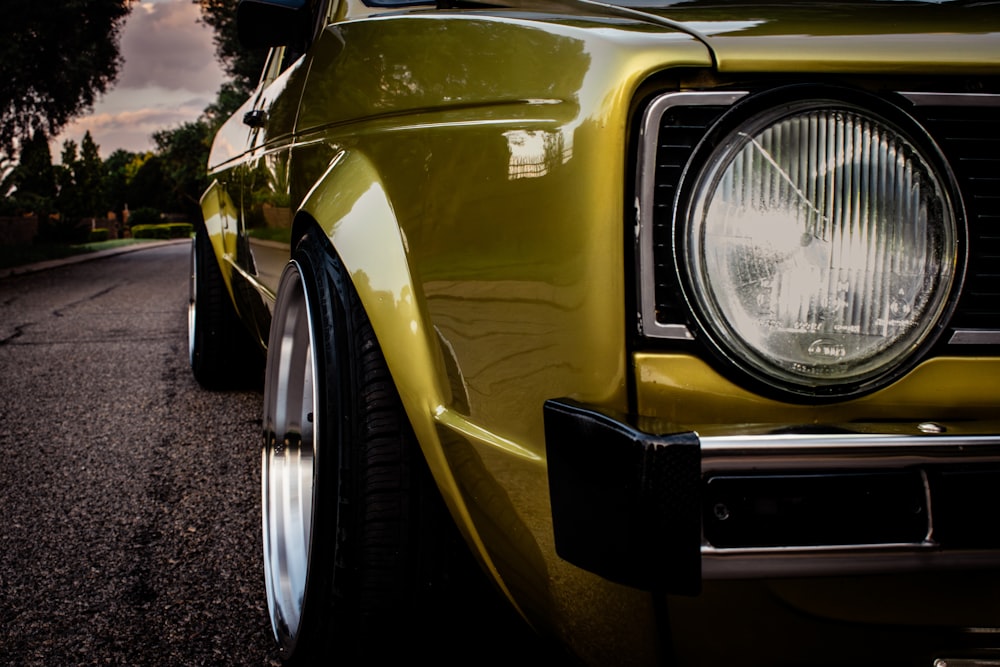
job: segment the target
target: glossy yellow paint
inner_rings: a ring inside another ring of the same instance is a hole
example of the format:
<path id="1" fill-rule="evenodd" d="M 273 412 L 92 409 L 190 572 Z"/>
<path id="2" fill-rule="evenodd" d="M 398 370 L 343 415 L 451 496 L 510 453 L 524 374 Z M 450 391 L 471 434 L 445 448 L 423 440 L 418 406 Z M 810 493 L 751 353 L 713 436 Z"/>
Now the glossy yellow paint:
<path id="1" fill-rule="evenodd" d="M 249 127 L 243 123 L 243 116 L 254 107 L 255 98 L 251 97 L 220 127 L 215 136 L 209 155 L 208 169 L 210 174 L 223 172 L 238 162 L 248 149 L 251 133 Z"/>
<path id="2" fill-rule="evenodd" d="M 707 66 L 711 62 L 702 44 L 683 34 L 632 33 L 630 22 L 554 26 L 517 18 L 416 16 L 357 21 L 331 27 L 315 47 L 311 71 L 330 75 L 330 85 L 310 81 L 302 100 L 299 122 L 302 143 L 335 146 L 365 159 L 404 246 L 404 254 L 389 261 L 384 255 L 354 258 L 333 239 L 347 263 L 370 278 L 401 270 L 390 265 L 404 260 L 426 328 L 442 339 L 467 395 L 447 406 L 505 441 L 523 442 L 533 457 L 543 455 L 539 406 L 543 397 L 574 392 L 596 402 L 623 403 L 625 378 L 623 317 L 624 273 L 622 216 L 627 103 L 636 87 L 665 59 L 686 66 Z M 317 182 L 313 194 L 335 189 L 318 170 L 328 164 L 308 157 L 298 160 L 300 179 Z M 444 366 L 404 369 L 424 361 L 404 358 L 388 361 L 395 377 L 437 374 L 446 387 Z M 372 315 L 376 332 L 397 316 Z M 338 221 L 313 214 L 330 231 Z M 479 46 L 475 59 L 468 56 L 469 43 Z M 378 63 L 405 63 L 382 71 Z M 518 375 L 528 368 L 536 377 Z M 432 39 L 433 50 L 421 45 Z"/>
<path id="3" fill-rule="evenodd" d="M 1000 360 L 993 358 L 959 358 L 941 357 L 926 361 L 897 382 L 874 394 L 849 401 L 815 405 L 790 404 L 768 399 L 737 386 L 700 359 L 687 354 L 634 354 L 638 409 L 640 414 L 685 429 L 707 427 L 717 434 L 728 426 L 735 430 L 750 424 L 796 425 L 801 424 L 842 424 L 887 419 L 915 423 L 927 421 L 942 422 L 994 418 L 1000 409 Z"/>
<path id="4" fill-rule="evenodd" d="M 633 370 L 640 414 L 679 424 L 841 422 L 877 416 L 944 420 L 996 408 L 1000 367 L 995 360 L 944 359 L 922 365 L 894 387 L 849 403 L 817 407 L 793 406 L 764 399 L 728 382 L 703 362 L 685 355 L 626 353 L 626 295 L 634 288 L 626 278 L 629 162 L 627 156 L 630 104 L 652 75 L 679 68 L 678 85 L 718 66 L 724 71 L 903 72 L 927 68 L 928 50 L 940 56 L 931 73 L 996 69 L 996 36 L 965 31 L 958 51 L 952 36 L 933 34 L 932 26 L 887 40 L 848 21 L 833 21 L 825 34 L 786 6 L 766 5 L 738 16 L 761 16 L 739 26 L 726 14 L 690 3 L 659 12 L 662 17 L 689 21 L 693 34 L 658 19 L 609 10 L 595 16 L 575 3 L 559 3 L 559 13 L 424 11 L 370 17 L 371 9 L 351 0 L 331 11 L 340 21 L 323 31 L 311 52 L 241 109 L 266 108 L 278 119 L 269 135 L 252 135 L 237 117 L 224 127 L 212 156 L 219 175 L 261 168 L 270 205 L 295 214 L 292 240 L 304 225 L 319 224 L 346 266 L 375 331 L 423 452 L 459 526 L 497 581 L 529 619 L 560 634 L 595 664 L 608 664 L 623 655 L 656 658 L 651 596 L 608 582 L 569 565 L 555 555 L 546 475 L 542 403 L 561 395 L 625 412 Z M 206 198 L 211 231 L 221 228 L 223 206 Z M 933 401 L 942 385 L 953 391 L 947 408 Z"/>
<path id="5" fill-rule="evenodd" d="M 584 573 L 557 558 L 552 544 L 541 405 L 548 398 L 569 394 L 622 409 L 626 402 L 624 231 L 622 225 L 629 101 L 642 82 L 666 61 L 687 67 L 709 67 L 710 55 L 698 41 L 678 31 L 657 32 L 633 21 L 554 18 L 555 23 L 474 15 L 360 20 L 331 26 L 314 47 L 309 76 L 328 77 L 305 84 L 291 164 L 293 194 L 310 184 L 299 210 L 323 228 L 354 279 L 427 460 L 461 528 L 497 579 L 533 622 L 579 615 L 579 593 L 604 590 L 576 632 L 606 635 L 606 650 L 636 649 L 654 635 L 642 613 L 608 624 L 609 607 L 642 609 L 647 596 Z M 566 583 L 551 591 L 551 576 Z"/>
<path id="6" fill-rule="evenodd" d="M 236 238 L 235 233 L 238 210 L 225 188 L 218 180 L 214 180 L 200 200 L 201 207 L 207 233 L 220 266 L 225 284 L 231 296 L 233 292 L 232 283 L 232 272 L 226 269 L 235 253 Z"/>
<path id="7" fill-rule="evenodd" d="M 372 166 L 362 155 L 345 150 L 334 158 L 319 187 L 315 188 L 304 201 L 301 209 L 321 223 L 348 271 L 372 321 L 379 323 L 378 335 L 388 361 L 406 381 L 399 382 L 405 405 L 412 406 L 416 414 L 433 415 L 448 399 L 448 391 L 436 380 L 444 376 L 442 363 L 436 351 L 432 333 L 425 328 L 427 318 L 415 296 L 416 288 L 410 274 L 402 238 L 384 188 Z M 404 369 L 411 364 L 421 369 L 421 373 L 407 373 Z"/>
<path id="8" fill-rule="evenodd" d="M 439 380 L 447 377 L 434 331 L 427 326 L 428 318 L 422 303 L 414 298 L 418 290 L 409 272 L 405 244 L 383 186 L 369 161 L 357 153 L 343 151 L 336 154 L 318 186 L 306 197 L 301 210 L 317 221 L 329 221 L 323 227 L 351 277 L 360 299 L 375 329 L 410 421 L 430 468 L 451 512 L 485 568 L 493 574 L 498 585 L 516 605 L 514 598 L 507 589 L 472 521 L 451 467 L 445 457 L 437 428 L 437 423 L 452 424 L 446 404 L 451 403 L 450 388 Z"/>
<path id="9" fill-rule="evenodd" d="M 868 73 L 971 74 L 995 73 L 1000 63 L 1000 12 L 993 3 L 914 3 L 903 5 L 893 2 L 824 3 L 806 2 L 733 3 L 703 2 L 696 1 L 651 10 L 657 15 L 681 23 L 702 36 L 715 54 L 718 71 L 723 73 L 750 72 Z"/>
<path id="10" fill-rule="evenodd" d="M 447 386 L 438 380 L 445 375 L 433 333 L 426 326 L 428 319 L 415 295 L 418 289 L 410 274 L 403 240 L 383 185 L 370 162 L 358 153 L 343 150 L 335 156 L 317 187 L 312 190 L 300 208 L 321 224 L 350 275 L 368 316 L 376 327 L 377 334 L 414 428 L 423 442 L 433 431 L 432 418 L 450 398 Z M 431 457 L 432 468 L 439 471 L 444 467 Z M 433 458 L 434 450 L 425 453 Z"/>

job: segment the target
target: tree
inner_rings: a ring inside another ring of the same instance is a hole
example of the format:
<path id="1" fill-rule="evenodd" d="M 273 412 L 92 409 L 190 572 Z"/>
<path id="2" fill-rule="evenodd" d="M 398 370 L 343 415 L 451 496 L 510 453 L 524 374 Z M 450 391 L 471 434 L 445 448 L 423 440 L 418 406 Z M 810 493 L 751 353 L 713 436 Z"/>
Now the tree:
<path id="1" fill-rule="evenodd" d="M 144 160 L 129 182 L 128 189 L 128 201 L 130 210 L 141 208 L 154 208 L 161 211 L 168 209 L 170 204 L 165 189 L 166 182 L 162 165 L 162 160 L 157 156 L 153 155 Z"/>
<path id="2" fill-rule="evenodd" d="M 201 216 L 199 200 L 208 184 L 206 167 L 213 137 L 218 129 L 244 101 L 245 97 L 236 84 L 227 81 L 218 92 L 217 99 L 205 109 L 201 117 L 196 120 L 154 133 L 155 157 L 139 156 L 139 167 L 152 162 L 137 173 L 135 159 L 128 167 L 134 170 L 127 176 L 130 208 L 145 206 L 172 213 L 183 213 L 193 220 Z"/>
<path id="3" fill-rule="evenodd" d="M 210 134 L 214 135 L 218 128 L 235 113 L 246 100 L 248 95 L 232 82 L 225 82 L 218 91 L 216 100 L 204 109 L 203 118 L 210 128 Z"/>
<path id="4" fill-rule="evenodd" d="M 55 210 L 58 214 L 45 219 L 40 217 L 38 239 L 44 242 L 71 243 L 84 241 L 89 228 L 80 224 L 85 206 L 80 197 L 80 192 L 76 185 L 76 170 L 79 159 L 78 145 L 73 140 L 67 140 L 63 144 L 60 164 L 53 167 L 56 187 Z"/>
<path id="5" fill-rule="evenodd" d="M 53 165 L 47 137 L 39 130 L 21 145 L 20 161 L 8 170 L 0 186 L 0 215 L 21 215 L 30 213 L 38 216 L 39 220 L 45 221 L 54 209 L 57 188 L 56 183 L 56 173 Z"/>
<path id="6" fill-rule="evenodd" d="M 56 169 L 56 181 L 59 187 L 59 193 L 56 199 L 56 207 L 59 212 L 59 224 L 55 225 L 53 236 L 58 240 L 77 240 L 81 233 L 80 222 L 86 218 L 98 218 L 103 219 L 108 210 L 108 204 L 104 192 L 105 171 L 104 165 L 93 137 L 87 131 L 78 147 L 75 141 L 69 140 L 63 142 L 62 162 Z"/>
<path id="7" fill-rule="evenodd" d="M 172 196 L 176 209 L 182 211 L 190 216 L 197 217 L 200 212 L 199 200 L 207 185 L 207 177 L 206 168 L 213 130 L 203 119 L 194 121 L 185 123 L 173 129 L 156 132 L 153 136 L 167 186 Z"/>
<path id="8" fill-rule="evenodd" d="M 52 210 L 56 195 L 56 174 L 53 165 L 47 136 L 42 131 L 36 131 L 21 147 L 19 163 L 11 173 L 9 183 L 14 190 L 13 194 L 21 207 L 44 217 Z"/>
<path id="9" fill-rule="evenodd" d="M 215 30 L 214 40 L 217 56 L 241 97 L 241 101 L 246 99 L 258 83 L 267 55 L 267 49 L 246 49 L 239 42 L 236 26 L 236 0 L 193 0 L 202 9 L 202 20 Z"/>
<path id="10" fill-rule="evenodd" d="M 74 140 L 65 140 L 63 144 L 60 163 L 55 169 L 57 188 L 56 206 L 62 218 L 68 221 L 80 218 L 79 210 L 83 207 L 78 203 L 74 169 L 78 159 L 78 146 Z"/>
<path id="11" fill-rule="evenodd" d="M 122 228 L 124 221 L 124 210 L 128 203 L 128 188 L 131 177 L 129 172 L 130 166 L 138 155 L 123 149 L 117 149 L 104 162 L 104 171 L 105 175 L 104 188 L 106 208 L 115 213 L 118 228 Z"/>
<path id="12" fill-rule="evenodd" d="M 10 153 L 16 144 L 40 130 L 53 137 L 78 113 L 91 107 L 97 96 L 105 91 L 117 76 L 120 67 L 119 32 L 124 19 L 130 11 L 132 0 L 65 0 L 55 3 L 32 0 L 5 0 L 0 28 L 0 128 L 0 148 Z"/>
<path id="13" fill-rule="evenodd" d="M 99 148 L 88 130 L 81 141 L 80 158 L 75 167 L 75 178 L 76 186 L 80 191 L 79 195 L 83 217 L 104 218 L 108 210 L 105 191 L 105 183 L 106 177 L 104 164 L 99 154 Z"/>

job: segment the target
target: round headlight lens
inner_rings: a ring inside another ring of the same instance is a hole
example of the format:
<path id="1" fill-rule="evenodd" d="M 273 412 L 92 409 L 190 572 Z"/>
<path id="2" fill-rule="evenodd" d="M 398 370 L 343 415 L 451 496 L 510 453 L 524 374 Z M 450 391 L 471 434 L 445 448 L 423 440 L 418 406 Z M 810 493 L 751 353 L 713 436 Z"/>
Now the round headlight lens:
<path id="1" fill-rule="evenodd" d="M 957 271 L 959 248 L 957 222 L 944 181 L 921 150 L 889 122 L 859 108 L 812 104 L 752 118 L 723 140 L 694 186 L 681 243 L 685 243 L 686 293 L 704 330 L 726 357 L 751 374 L 796 391 L 831 393 L 854 390 L 902 365 L 930 335 L 946 308 Z"/>

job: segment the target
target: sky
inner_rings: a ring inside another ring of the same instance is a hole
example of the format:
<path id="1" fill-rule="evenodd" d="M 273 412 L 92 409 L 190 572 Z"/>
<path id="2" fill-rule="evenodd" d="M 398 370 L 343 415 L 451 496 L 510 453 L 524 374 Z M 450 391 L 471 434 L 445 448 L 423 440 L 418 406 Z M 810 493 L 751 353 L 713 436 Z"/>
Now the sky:
<path id="1" fill-rule="evenodd" d="M 226 78 L 215 56 L 212 28 L 199 22 L 200 8 L 191 0 L 144 0 L 135 4 L 120 33 L 120 51 L 124 61 L 115 85 L 96 102 L 91 112 L 86 112 L 70 123 L 52 143 L 53 160 L 58 163 L 64 139 L 72 139 L 79 144 L 85 132 L 89 129 L 104 158 L 119 148 L 135 152 L 153 150 L 152 134 L 158 130 L 172 128 L 197 118 L 208 104 L 214 101 L 219 88 Z"/>

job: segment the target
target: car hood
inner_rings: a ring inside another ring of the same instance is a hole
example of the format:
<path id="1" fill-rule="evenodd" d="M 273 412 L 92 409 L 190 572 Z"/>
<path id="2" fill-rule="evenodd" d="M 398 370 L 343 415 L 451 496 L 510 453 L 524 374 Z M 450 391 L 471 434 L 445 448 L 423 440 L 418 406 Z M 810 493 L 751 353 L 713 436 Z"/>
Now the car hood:
<path id="1" fill-rule="evenodd" d="M 852 0 L 828 2 L 781 0 L 769 2 L 726 2 L 722 0 L 622 0 L 613 5 L 580 0 L 579 4 L 637 18 L 679 29 L 698 37 L 711 49 L 720 72 L 810 72 L 977 73 L 1000 72 L 1000 2 L 989 0 L 963 0 L 928 2 L 885 0 Z"/>

